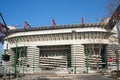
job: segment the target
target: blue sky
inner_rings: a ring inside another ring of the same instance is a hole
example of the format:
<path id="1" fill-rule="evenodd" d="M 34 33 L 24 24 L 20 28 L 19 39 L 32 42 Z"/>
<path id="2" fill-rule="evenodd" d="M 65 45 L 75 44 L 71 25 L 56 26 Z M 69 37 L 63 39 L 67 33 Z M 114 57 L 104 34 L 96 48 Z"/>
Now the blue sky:
<path id="1" fill-rule="evenodd" d="M 106 17 L 106 8 L 107 0 L 0 0 L 0 10 L 2 13 L 4 17 L 7 24 L 8 25 L 14 25 L 19 27 L 23 27 L 24 21 L 26 20 L 30 25 L 34 27 L 43 26 L 47 26 L 51 25 L 51 19 L 54 18 L 57 25 L 66 24 L 77 24 L 81 23 L 81 17 L 84 16 L 86 24 L 87 23 L 92 22 L 96 22 L 96 19 L 99 19 L 104 17 L 105 15 Z"/>
<path id="2" fill-rule="evenodd" d="M 85 23 L 99 22 L 100 20 L 101 19 L 107 16 L 108 16 L 107 13 L 106 7 L 107 3 L 108 0 L 0 0 L 0 10 L 8 26 L 9 25 L 13 25 L 18 27 L 19 28 L 23 28 L 24 22 L 25 21 L 27 21 L 32 27 L 47 26 L 51 26 L 51 20 L 53 17 L 57 25 L 68 24 L 80 24 L 82 16 L 84 16 L 85 20 Z M 2 51 L 2 46 L 0 46 L 0 54 Z M 1 22 L 2 22 L 1 18 L 0 21 Z"/>

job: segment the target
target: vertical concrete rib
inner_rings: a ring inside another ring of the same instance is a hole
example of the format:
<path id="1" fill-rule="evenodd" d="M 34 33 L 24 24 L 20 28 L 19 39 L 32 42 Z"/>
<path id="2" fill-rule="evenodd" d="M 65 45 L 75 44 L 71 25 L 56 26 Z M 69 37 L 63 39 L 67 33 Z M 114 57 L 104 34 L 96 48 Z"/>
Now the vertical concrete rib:
<path id="1" fill-rule="evenodd" d="M 106 50 L 107 62 L 110 57 L 113 58 L 112 64 L 109 62 L 108 63 L 108 68 L 111 66 L 112 66 L 112 70 L 116 70 L 116 64 L 117 66 L 116 61 L 116 56 L 112 49 L 113 47 L 113 45 L 108 45 L 106 46 Z M 115 49 L 118 49 L 119 59 L 120 57 L 120 46 L 119 46 Z M 119 60 L 119 65 L 120 63 L 120 58 Z M 109 65 L 110 63 L 111 65 Z M 119 66 L 120 68 L 120 65 Z"/>
<path id="2" fill-rule="evenodd" d="M 7 62 L 8 67 L 9 66 L 13 66 L 14 62 L 14 52 L 11 48 L 10 50 L 9 48 L 8 53 L 10 56 L 10 61 Z"/>
<path id="3" fill-rule="evenodd" d="M 39 48 L 38 48 L 35 46 L 28 46 L 27 51 L 27 56 L 28 60 L 27 58 L 27 64 L 31 66 L 29 68 L 30 70 L 31 71 L 35 72 L 38 71 L 39 65 Z"/>
<path id="4" fill-rule="evenodd" d="M 84 62 L 85 58 L 84 49 L 84 45 L 78 44 L 74 44 L 72 45 L 71 46 L 71 66 L 74 68 L 76 66 L 77 71 L 80 71 L 78 72 L 83 71 L 85 70 L 85 60 Z"/>

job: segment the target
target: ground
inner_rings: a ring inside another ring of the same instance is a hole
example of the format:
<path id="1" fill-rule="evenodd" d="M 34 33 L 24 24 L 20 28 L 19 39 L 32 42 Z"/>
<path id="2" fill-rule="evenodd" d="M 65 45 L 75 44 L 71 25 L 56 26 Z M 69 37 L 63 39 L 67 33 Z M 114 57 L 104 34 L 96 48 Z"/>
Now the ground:
<path id="1" fill-rule="evenodd" d="M 10 79 L 11 80 L 117 80 L 110 77 L 107 77 L 103 75 L 99 74 L 68 74 L 60 73 L 62 74 L 48 73 L 43 73 L 45 74 L 39 73 L 41 74 L 28 74 L 24 76 L 18 78 Z M 2 77 L 0 80 L 3 80 Z M 8 78 L 7 80 L 9 80 Z"/>

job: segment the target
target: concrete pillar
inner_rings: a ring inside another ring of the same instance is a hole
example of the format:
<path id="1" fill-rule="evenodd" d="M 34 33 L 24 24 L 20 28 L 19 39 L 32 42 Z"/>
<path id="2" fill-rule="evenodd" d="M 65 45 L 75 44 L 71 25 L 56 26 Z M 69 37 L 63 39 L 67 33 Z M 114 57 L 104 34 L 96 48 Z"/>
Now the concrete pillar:
<path id="1" fill-rule="evenodd" d="M 116 70 L 116 67 L 117 65 L 115 61 L 116 60 L 116 56 L 114 52 L 113 51 L 114 45 L 107 45 L 106 48 L 106 56 L 108 65 L 108 69 L 111 70 Z M 116 43 L 117 48 L 115 49 L 118 49 L 119 59 L 119 65 L 120 63 L 120 45 L 117 45 Z M 108 62 L 108 60 L 110 57 L 114 59 L 113 60 L 112 62 Z M 120 69 L 120 64 L 119 67 Z"/>
<path id="2" fill-rule="evenodd" d="M 29 65 L 28 70 L 28 72 L 38 72 L 39 70 L 39 48 L 35 46 L 28 46 L 27 49 L 27 64 Z"/>
<path id="3" fill-rule="evenodd" d="M 72 45 L 71 46 L 71 65 L 73 69 L 74 71 L 75 69 L 75 65 L 76 67 L 76 73 L 80 72 L 85 71 L 85 58 L 84 49 L 84 45 L 78 44 L 74 44 Z"/>
<path id="4" fill-rule="evenodd" d="M 12 49 L 8 49 L 8 55 L 10 55 L 10 61 L 7 62 L 7 66 L 13 66 L 14 64 L 14 59 L 15 55 L 14 57 L 15 54 L 13 50 Z"/>

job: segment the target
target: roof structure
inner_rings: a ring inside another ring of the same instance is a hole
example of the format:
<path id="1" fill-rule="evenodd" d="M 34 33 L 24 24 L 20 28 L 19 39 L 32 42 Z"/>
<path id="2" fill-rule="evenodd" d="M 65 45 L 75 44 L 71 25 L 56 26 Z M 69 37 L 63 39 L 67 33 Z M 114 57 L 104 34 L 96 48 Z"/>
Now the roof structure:
<path id="1" fill-rule="evenodd" d="M 81 24 L 76 24 L 62 25 L 56 25 L 56 27 L 48 26 L 35 27 L 27 28 L 24 29 L 24 28 L 19 29 L 9 30 L 8 33 L 9 34 L 20 32 L 25 32 L 32 31 L 45 30 L 50 30 L 59 29 L 63 29 L 76 28 L 80 28 L 93 27 L 99 27 L 107 29 L 111 29 L 110 28 L 107 24 L 106 22 L 103 22 L 99 23 L 95 23 Z"/>

